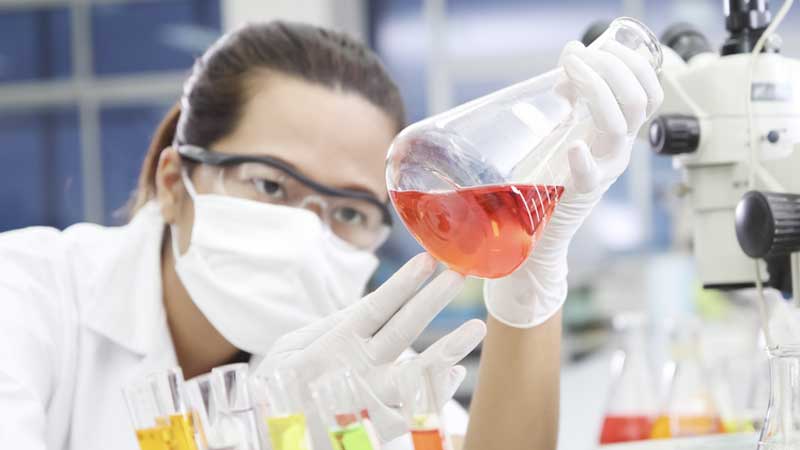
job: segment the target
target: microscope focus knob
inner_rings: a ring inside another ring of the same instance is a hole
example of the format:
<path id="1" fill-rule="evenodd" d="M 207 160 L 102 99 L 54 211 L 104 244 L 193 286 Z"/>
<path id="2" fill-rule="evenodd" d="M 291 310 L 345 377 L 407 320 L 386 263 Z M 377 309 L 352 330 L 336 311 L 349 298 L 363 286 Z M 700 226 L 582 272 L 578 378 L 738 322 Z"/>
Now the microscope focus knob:
<path id="1" fill-rule="evenodd" d="M 675 114 L 677 115 L 662 115 L 657 117 L 651 122 L 649 130 L 649 139 L 651 146 L 656 153 L 666 155 L 675 155 L 697 151 L 700 139 L 700 125 L 698 119 L 692 116 Z"/>
<path id="2" fill-rule="evenodd" d="M 761 258 L 792 253 L 800 250 L 800 195 L 796 194 L 776 193 L 757 191 L 749 191 L 742 197 L 737 206 L 735 212 L 736 233 L 738 241 L 744 253 L 753 258 Z"/>

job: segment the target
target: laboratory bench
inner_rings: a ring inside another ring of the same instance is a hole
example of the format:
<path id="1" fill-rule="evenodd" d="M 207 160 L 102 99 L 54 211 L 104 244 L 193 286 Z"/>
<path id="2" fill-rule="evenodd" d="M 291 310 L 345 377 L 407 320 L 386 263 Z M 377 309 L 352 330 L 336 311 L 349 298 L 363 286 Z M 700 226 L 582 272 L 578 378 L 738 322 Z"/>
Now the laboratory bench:
<path id="1" fill-rule="evenodd" d="M 738 433 L 734 434 L 727 434 L 689 438 L 669 439 L 642 441 L 626 443 L 606 445 L 599 447 L 600 450 L 756 450 L 758 439 L 758 433 Z"/>

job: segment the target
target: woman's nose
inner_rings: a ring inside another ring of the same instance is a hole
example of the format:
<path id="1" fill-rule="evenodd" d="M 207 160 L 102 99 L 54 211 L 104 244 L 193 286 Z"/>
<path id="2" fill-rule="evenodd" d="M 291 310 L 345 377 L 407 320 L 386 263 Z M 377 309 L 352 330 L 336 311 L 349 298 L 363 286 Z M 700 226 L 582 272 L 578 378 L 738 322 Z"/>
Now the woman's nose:
<path id="1" fill-rule="evenodd" d="M 299 206 L 312 212 L 319 216 L 321 220 L 324 220 L 325 201 L 320 198 L 314 196 L 305 198 Z"/>

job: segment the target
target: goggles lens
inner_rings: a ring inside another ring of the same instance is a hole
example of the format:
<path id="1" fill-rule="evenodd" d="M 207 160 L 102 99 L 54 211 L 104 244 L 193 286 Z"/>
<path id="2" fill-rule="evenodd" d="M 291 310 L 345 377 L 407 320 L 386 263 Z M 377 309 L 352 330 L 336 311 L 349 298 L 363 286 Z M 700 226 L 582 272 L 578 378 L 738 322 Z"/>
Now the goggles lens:
<path id="1" fill-rule="evenodd" d="M 318 214 L 336 236 L 360 249 L 373 249 L 381 245 L 388 236 L 391 227 L 385 221 L 385 211 L 377 204 L 364 199 L 322 193 L 308 185 L 286 170 L 261 162 L 244 162 L 240 163 L 220 166 L 200 164 L 196 170 L 197 175 L 204 178 L 209 177 L 213 184 L 215 193 L 266 203 L 308 209 Z"/>

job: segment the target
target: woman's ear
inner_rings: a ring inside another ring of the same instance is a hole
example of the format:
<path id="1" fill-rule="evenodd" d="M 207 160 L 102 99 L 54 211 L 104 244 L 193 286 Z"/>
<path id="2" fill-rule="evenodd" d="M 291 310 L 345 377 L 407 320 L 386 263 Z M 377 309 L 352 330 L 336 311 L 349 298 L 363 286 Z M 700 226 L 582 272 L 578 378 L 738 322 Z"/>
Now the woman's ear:
<path id="1" fill-rule="evenodd" d="M 162 216 L 166 223 L 173 224 L 177 219 L 184 201 L 187 194 L 181 178 L 181 158 L 175 148 L 168 147 L 160 153 L 155 179 L 156 183 L 156 196 L 160 206 Z"/>

